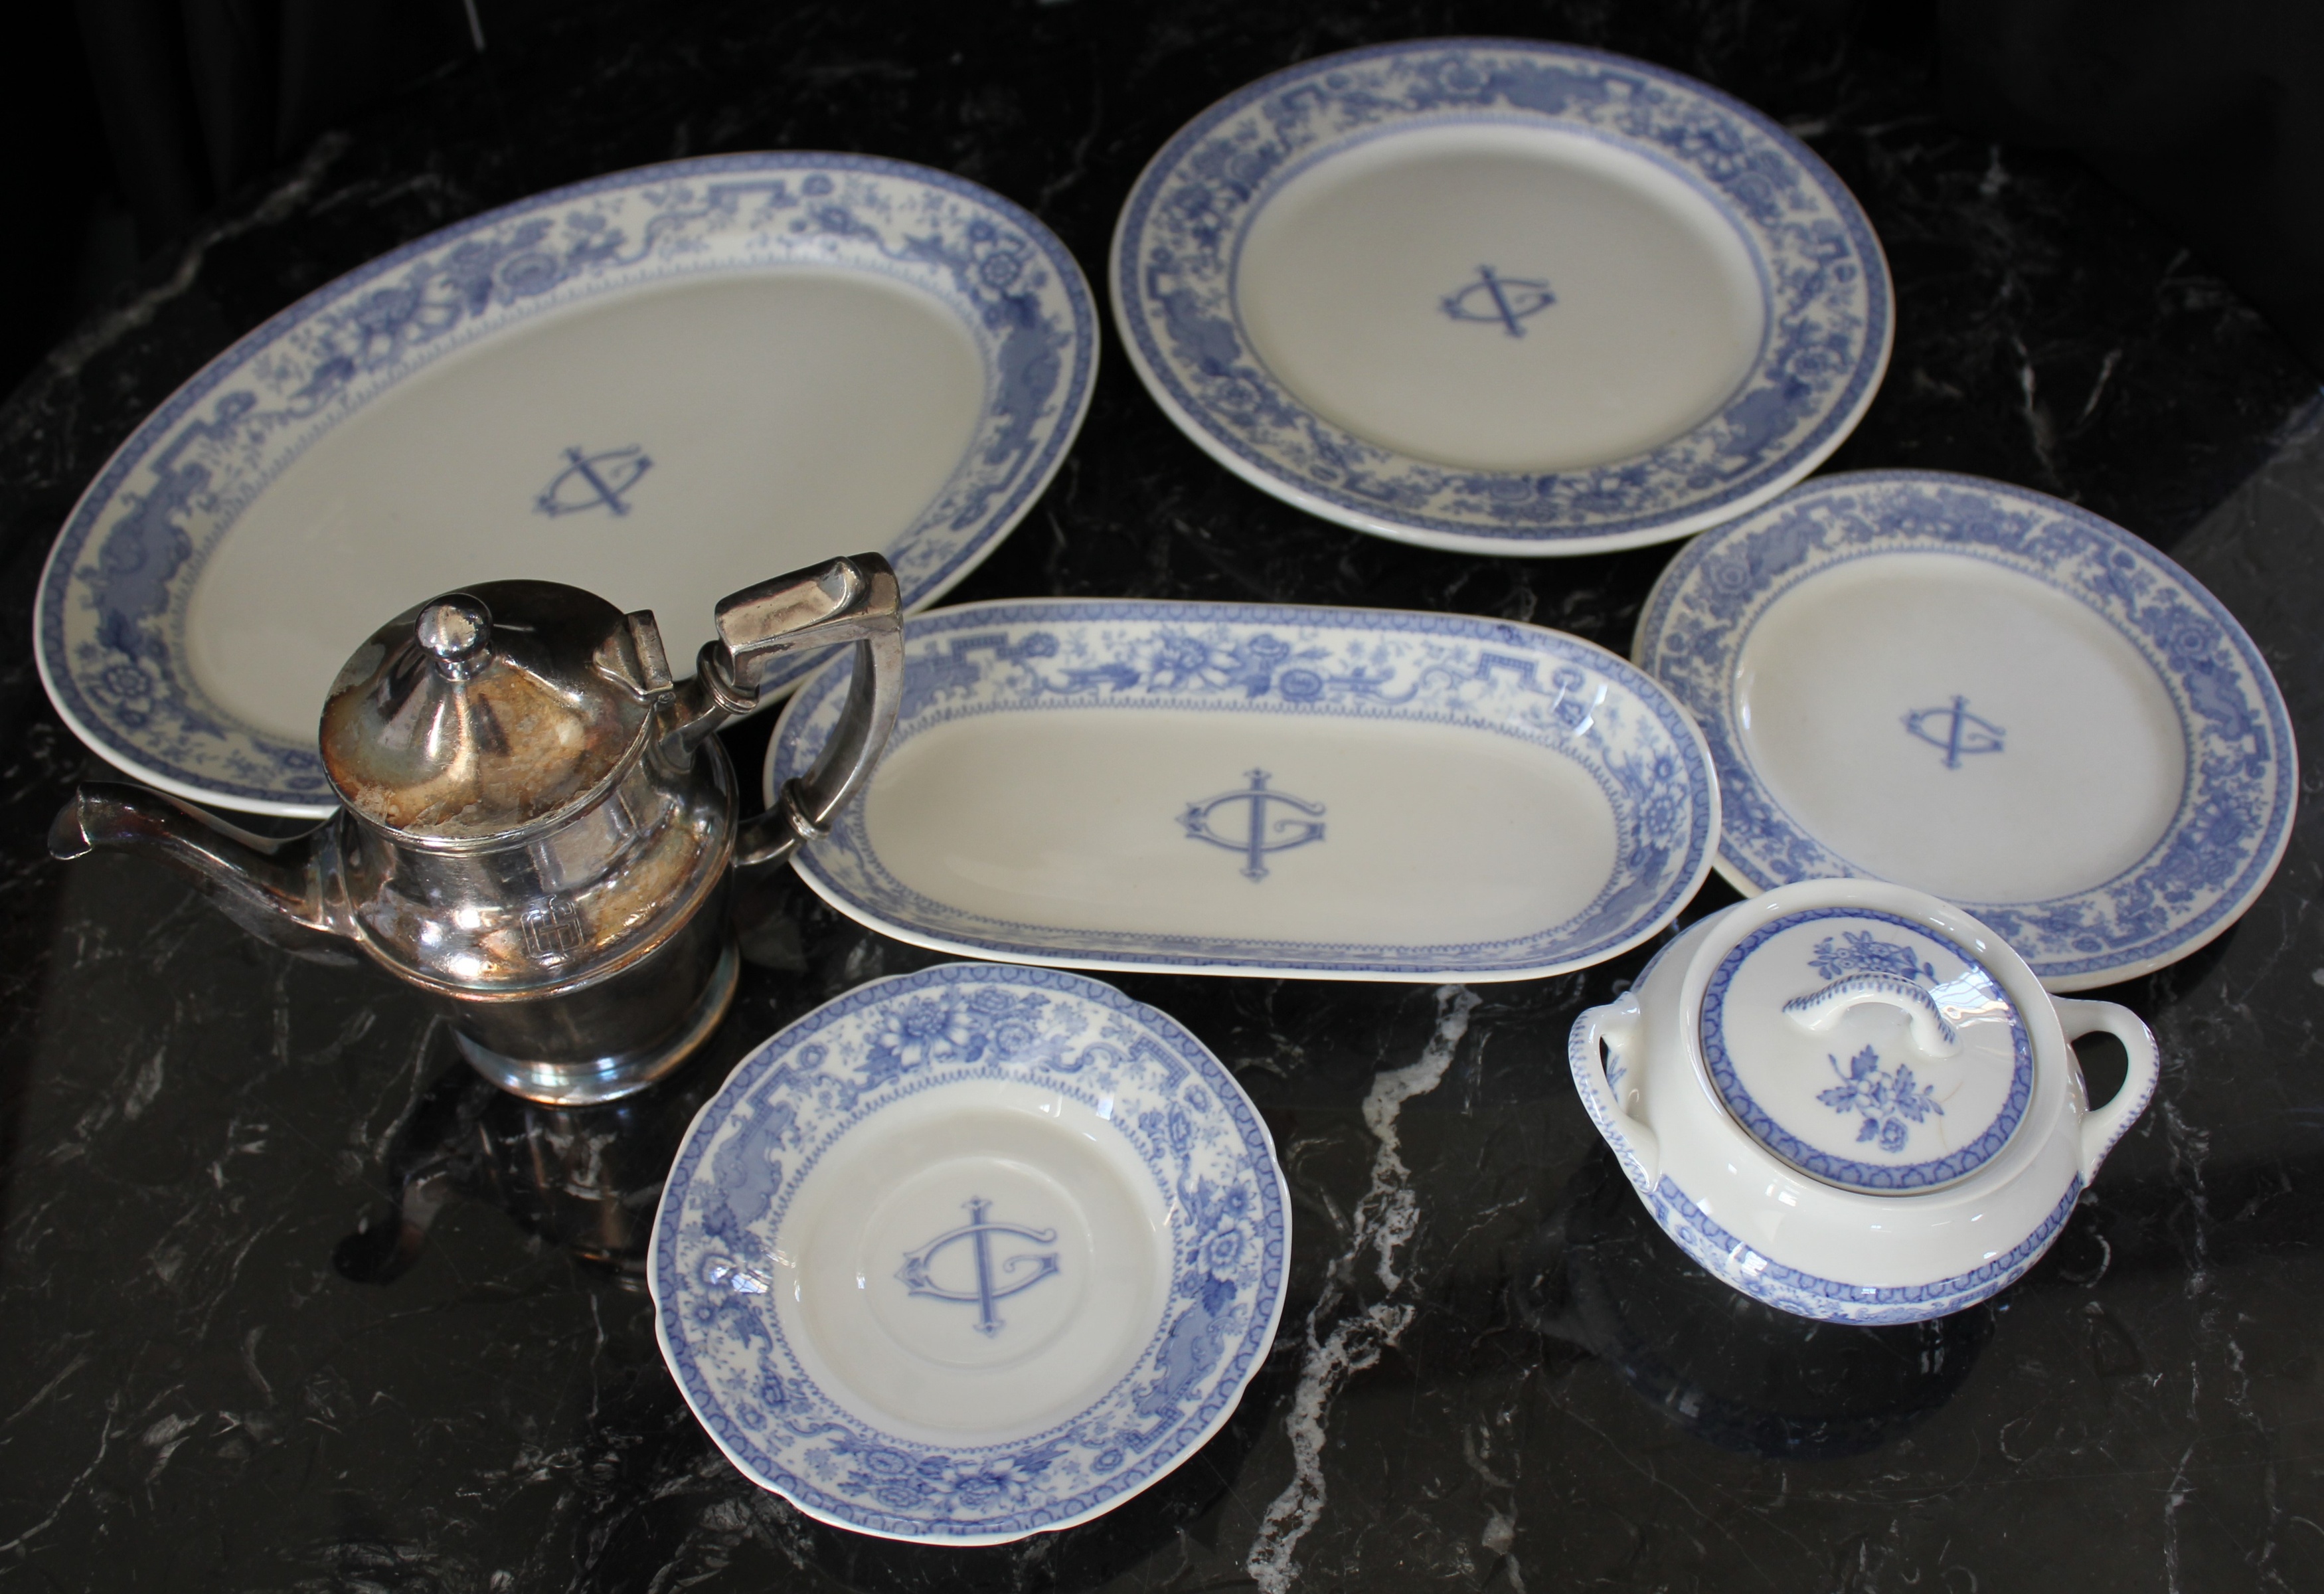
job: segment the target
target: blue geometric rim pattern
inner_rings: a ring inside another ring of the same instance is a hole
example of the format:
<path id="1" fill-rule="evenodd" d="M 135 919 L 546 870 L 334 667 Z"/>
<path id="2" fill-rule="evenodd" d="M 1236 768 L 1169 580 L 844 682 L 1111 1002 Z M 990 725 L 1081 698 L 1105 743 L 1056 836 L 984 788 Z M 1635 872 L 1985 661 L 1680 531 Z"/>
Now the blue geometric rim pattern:
<path id="1" fill-rule="evenodd" d="M 908 607 L 927 603 L 966 573 L 1019 519 L 1060 464 L 1089 402 L 1097 351 L 1095 305 L 1075 263 L 1053 234 L 1019 207 L 968 181 L 908 163 L 856 155 L 785 153 L 705 157 L 605 176 L 489 211 L 406 245 L 310 293 L 225 349 L 139 426 L 87 490 L 58 537 L 40 588 L 36 653 L 45 686 L 69 725 L 107 758 L 183 795 L 291 811 L 327 811 L 333 800 L 316 749 L 244 727 L 208 701 L 185 666 L 187 599 L 210 552 L 255 496 L 318 438 L 402 378 L 479 339 L 579 301 L 690 274 L 761 267 L 789 239 L 813 243 L 825 267 L 862 262 L 935 293 L 959 311 L 986 364 L 986 403 L 962 462 L 927 510 L 886 548 Z M 818 661 L 803 657 L 782 667 L 774 685 L 794 681 Z"/>
<path id="2" fill-rule="evenodd" d="M 1722 790 L 1721 865 L 1750 890 L 1766 890 L 1804 878 L 1865 875 L 1784 811 L 1757 776 L 1735 725 L 1734 668 L 1753 627 L 1775 599 L 1838 563 L 1896 552 L 1934 552 L 1979 561 L 2038 581 L 2081 604 L 2123 637 L 2155 672 L 2182 719 L 2189 775 L 2176 814 L 2147 855 L 2116 877 L 2087 892 L 2037 903 L 1961 904 L 1999 932 L 2052 988 L 2099 985 L 2187 955 L 2230 925 L 2268 882 L 2289 839 L 2297 796 L 2297 757 L 2286 707 L 2267 665 L 2244 628 L 2197 580 L 2139 538 L 2079 507 L 2030 490 L 1947 472 L 1866 471 L 1821 477 L 1683 548 L 1657 582 L 1640 620 L 1632 655 L 1688 706 L 1711 745 Z"/>
<path id="3" fill-rule="evenodd" d="M 1769 1305 L 1803 1316 L 1863 1325 L 1922 1321 L 1967 1309 L 2015 1283 L 2046 1250 L 2075 1207 L 2084 1185 L 2076 1173 L 2062 1196 L 2031 1235 L 2006 1252 L 1969 1272 L 1924 1284 L 1893 1286 L 1854 1284 L 1828 1279 L 1779 1264 L 1759 1254 L 1702 1212 L 1666 1174 L 1646 1199 L 1656 1220 L 1681 1247 L 1723 1283 Z"/>
<path id="4" fill-rule="evenodd" d="M 758 1481 L 825 1521 L 886 1536 L 960 1543 L 994 1542 L 1063 1526 L 1104 1511 L 1167 1474 L 1224 1423 L 1272 1342 L 1287 1282 L 1289 1206 L 1269 1135 L 1238 1083 L 1210 1052 L 1167 1015 L 1084 977 L 1052 969 L 953 963 L 862 986 L 789 1025 L 740 1064 L 689 1130 L 665 1189 L 652 1241 L 650 1277 L 659 1343 L 690 1406 L 727 1455 Z M 967 1080 L 1030 1081 L 1108 1117 L 1179 1214 L 1171 1228 L 1174 1286 L 1157 1332 L 1123 1379 L 1067 1421 L 1007 1444 L 940 1446 L 885 1432 L 818 1387 L 803 1370 L 764 1294 L 732 1284 L 779 1231 L 791 1198 L 824 1153 L 876 1112 L 928 1090 Z M 711 1156 L 714 1144 L 749 1154 Z"/>
<path id="5" fill-rule="evenodd" d="M 1319 511 L 1387 522 L 1415 542 L 1502 552 L 1580 551 L 1666 540 L 1762 501 L 1813 468 L 1853 427 L 1885 371 L 1893 329 L 1892 292 L 1880 245 L 1853 196 L 1816 155 L 1769 118 L 1695 80 L 1641 61 L 1573 46 L 1514 40 L 1456 39 L 1378 46 L 1321 58 L 1259 79 L 1209 108 L 1172 138 L 1139 178 L 1120 221 L 1111 267 L 1118 320 L 1138 370 L 1176 422 L 1256 480 Z M 1293 172 L 1344 145 L 1402 125 L 1465 121 L 1556 127 L 1624 148 L 1680 176 L 1722 211 L 1756 256 L 1768 297 L 1766 341 L 1751 372 L 1717 415 L 1635 459 L 1548 473 L 1498 472 L 1434 465 L 1369 442 L 1316 414 L 1280 385 L 1246 343 L 1233 302 L 1234 263 L 1250 224 Z"/>
<path id="6" fill-rule="evenodd" d="M 1699 888 L 1717 832 L 1715 776 L 1690 718 L 1644 673 L 1600 647 L 1558 633 L 1472 616 L 1367 609 L 1121 600 L 1031 600 L 971 605 L 918 616 L 908 635 L 906 687 L 890 750 L 936 726 L 985 713 L 1153 709 L 1452 724 L 1518 737 L 1574 759 L 1604 794 L 1617 820 L 1616 866 L 1592 902 L 1567 922 L 1516 940 L 1414 944 L 1309 941 L 1054 928 L 994 918 L 930 899 L 893 876 L 870 842 L 862 802 L 844 811 L 830 833 L 797 855 L 796 868 L 826 901 L 881 928 L 966 954 L 1015 960 L 1198 970 L 1228 967 L 1343 977 L 1509 978 L 1584 967 L 1654 935 Z M 787 707 L 768 754 L 768 790 L 807 768 L 836 721 L 853 664 L 842 657 L 807 681 Z M 1638 712 L 1582 709 L 1597 683 L 1620 693 Z"/>
<path id="7" fill-rule="evenodd" d="M 1724 1001 L 1730 983 L 1750 954 L 1770 937 L 1805 923 L 1829 919 L 1884 922 L 1934 942 L 1970 967 L 1982 967 L 1964 948 L 1923 924 L 1877 910 L 1849 907 L 1809 910 L 1789 914 L 1763 925 L 1729 951 L 1712 975 L 1702 1000 L 1699 1032 L 1706 1063 L 1726 1107 L 1754 1137 L 1784 1161 L 1827 1182 L 1867 1191 L 1909 1191 L 1950 1183 L 1985 1164 L 2009 1141 L 2029 1107 L 2034 1082 L 2030 1037 L 2014 1006 L 2007 1011 L 2015 1056 L 2010 1088 L 2000 1112 L 1976 1139 L 1942 1158 L 1901 1166 L 1883 1166 L 1831 1155 L 1801 1141 L 1770 1116 L 1749 1093 L 1736 1072 L 1724 1041 Z"/>

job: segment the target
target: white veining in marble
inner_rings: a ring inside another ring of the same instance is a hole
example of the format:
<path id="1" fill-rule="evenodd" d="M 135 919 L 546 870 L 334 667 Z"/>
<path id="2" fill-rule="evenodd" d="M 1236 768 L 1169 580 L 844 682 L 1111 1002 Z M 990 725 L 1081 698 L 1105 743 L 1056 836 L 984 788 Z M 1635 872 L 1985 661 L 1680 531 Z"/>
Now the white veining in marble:
<path id="1" fill-rule="evenodd" d="M 1284 1594 L 1296 1579 L 1296 1546 L 1321 1518 L 1327 1497 L 1323 1452 L 1330 1404 L 1351 1376 L 1374 1365 L 1385 1350 L 1396 1345 L 1410 1324 L 1416 1309 L 1409 1302 L 1383 1298 L 1338 1320 L 1319 1341 L 1319 1328 L 1338 1311 L 1368 1249 L 1375 1255 L 1375 1274 L 1392 1298 L 1406 1280 L 1397 1267 L 1397 1252 L 1413 1237 L 1420 1211 L 1399 1147 L 1398 1117 L 1406 1101 L 1437 1089 L 1450 1065 L 1480 999 L 1461 985 L 1438 987 L 1436 1029 L 1416 1062 L 1378 1074 L 1362 1105 L 1363 1121 L 1378 1140 L 1368 1191 L 1356 1209 L 1348 1249 L 1336 1260 L 1306 1322 L 1302 1371 L 1285 1424 L 1294 1450 L 1295 1478 L 1271 1504 L 1244 1567 L 1265 1594 Z"/>

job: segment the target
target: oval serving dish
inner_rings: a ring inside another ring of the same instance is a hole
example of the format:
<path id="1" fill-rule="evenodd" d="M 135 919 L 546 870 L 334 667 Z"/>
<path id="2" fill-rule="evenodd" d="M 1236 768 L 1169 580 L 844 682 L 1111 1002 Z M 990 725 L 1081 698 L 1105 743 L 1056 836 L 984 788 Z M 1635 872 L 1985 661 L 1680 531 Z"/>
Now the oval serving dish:
<path id="1" fill-rule="evenodd" d="M 833 906 L 878 931 L 924 946 L 1001 960 L 1157 971 L 1419 981 L 1517 979 L 1563 972 L 1612 957 L 1665 927 L 1704 879 L 1718 831 L 1717 782 L 1693 721 L 1645 673 L 1594 644 L 1538 627 L 1463 616 L 1346 608 L 1100 600 L 1028 600 L 969 605 L 916 618 L 908 631 L 904 701 L 886 755 L 862 800 L 797 857 L 798 871 Z M 769 751 L 768 790 L 807 770 L 835 723 L 850 668 L 842 661 L 810 678 L 786 710 Z"/>
<path id="2" fill-rule="evenodd" d="M 1225 1424 L 1272 1342 L 1288 1284 L 1289 1201 L 1266 1125 L 1231 1073 L 1175 1019 L 1096 981 L 1062 971 L 953 963 L 866 984 L 798 1020 L 741 1062 L 687 1131 L 664 1191 L 649 1254 L 658 1339 L 684 1398 L 722 1450 L 746 1475 L 820 1520 L 864 1534 L 959 1546 L 1002 1543 L 1097 1516 L 1164 1477 Z"/>
<path id="3" fill-rule="evenodd" d="M 333 810 L 313 731 L 337 667 L 384 614 L 478 581 L 549 576 L 660 616 L 673 664 L 686 670 L 723 592 L 832 556 L 873 548 L 894 566 L 907 607 L 928 604 L 973 569 L 1022 515 L 1060 464 L 1086 409 L 1098 351 L 1093 301 L 1070 254 L 1041 223 L 1001 196 L 939 171 L 864 156 L 789 152 L 712 156 L 617 173 L 524 199 L 422 237 L 314 292 L 219 354 L 132 433 L 86 492 L 58 537 L 39 589 L 35 650 L 43 683 L 66 723 L 109 762 L 175 795 L 252 812 L 320 819 Z M 814 665 L 805 653 L 770 681 L 779 690 Z"/>

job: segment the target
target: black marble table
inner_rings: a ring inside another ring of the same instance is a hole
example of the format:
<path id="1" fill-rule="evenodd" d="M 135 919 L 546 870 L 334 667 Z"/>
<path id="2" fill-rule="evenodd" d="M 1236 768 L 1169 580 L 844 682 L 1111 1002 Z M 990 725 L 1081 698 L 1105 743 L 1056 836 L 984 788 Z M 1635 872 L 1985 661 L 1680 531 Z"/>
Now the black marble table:
<path id="1" fill-rule="evenodd" d="M 1647 949 L 1580 976 L 1468 989 L 1157 977 L 1119 982 L 1191 1025 L 1266 1110 L 1296 1203 L 1292 1299 L 1275 1349 L 1229 1426 L 1176 1474 L 1107 1517 L 1065 1534 L 965 1552 L 893 1545 L 818 1526 L 737 1476 L 687 1414 L 657 1354 L 637 1264 L 676 1135 L 735 1058 L 785 1022 L 863 979 L 934 959 L 835 918 L 786 874 L 746 894 L 742 997 L 706 1056 L 657 1092 L 611 1108 L 559 1114 L 498 1097 L 463 1069 L 414 1000 L 371 973 L 299 963 L 244 938 L 154 867 L 113 857 L 54 866 L 41 834 L 89 757 L 49 712 L 30 659 L 31 593 L 51 534 L 113 445 L 203 359 L 297 295 L 403 239 L 544 187 L 678 154 L 763 147 L 857 149 L 931 163 L 992 186 L 1043 216 L 1096 277 L 1117 206 L 1142 162 L 1180 122 L 1250 76 L 1340 46 L 1457 31 L 1572 38 L 1694 72 L 1784 119 L 1856 188 L 1891 254 L 1901 304 L 1896 354 L 1878 403 L 1830 468 L 1920 465 L 1978 472 L 2072 497 L 2172 551 L 2237 613 L 2274 665 L 2310 746 L 2324 746 L 2324 438 L 2312 374 L 2190 252 L 2077 165 L 1987 144 L 1941 120 L 1924 38 L 1807 5 L 1124 4 L 667 5 L 610 0 L 560 10 L 356 122 L 223 211 L 59 350 L 0 416 L 0 1588 L 136 1589 L 2293 1589 L 2324 1588 L 2323 915 L 2313 912 L 2324 839 L 2312 804 L 2273 886 L 2239 926 L 2192 959 L 2116 991 L 2162 1038 L 2163 1086 L 2048 1259 L 1988 1306 L 1923 1328 L 1841 1330 L 1774 1315 L 1707 1279 L 1648 1223 L 1580 1110 L 1562 1060 L 1570 1019 L 1637 975 Z M 1424 552 L 1314 521 L 1231 479 L 1171 430 L 1111 348 L 1087 426 L 1062 476 L 958 598 L 1045 593 L 1307 600 L 1443 608 L 1533 620 L 1623 648 L 1665 549 L 1569 561 L 1493 561 Z"/>

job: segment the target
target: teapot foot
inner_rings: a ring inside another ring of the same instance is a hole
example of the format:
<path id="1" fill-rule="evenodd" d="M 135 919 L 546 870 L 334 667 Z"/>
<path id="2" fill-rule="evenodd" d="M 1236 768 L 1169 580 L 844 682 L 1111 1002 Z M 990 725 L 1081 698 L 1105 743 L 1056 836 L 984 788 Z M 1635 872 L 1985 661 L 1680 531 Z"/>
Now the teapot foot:
<path id="1" fill-rule="evenodd" d="M 456 1026 L 454 1034 L 464 1058 L 479 1072 L 502 1089 L 536 1102 L 557 1107 L 584 1107 L 617 1099 L 641 1091 L 675 1070 L 717 1029 L 732 1003 L 738 985 L 740 959 L 733 939 L 726 939 L 702 996 L 675 1032 L 659 1044 L 589 1059 L 556 1061 L 518 1059 L 493 1050 Z"/>

